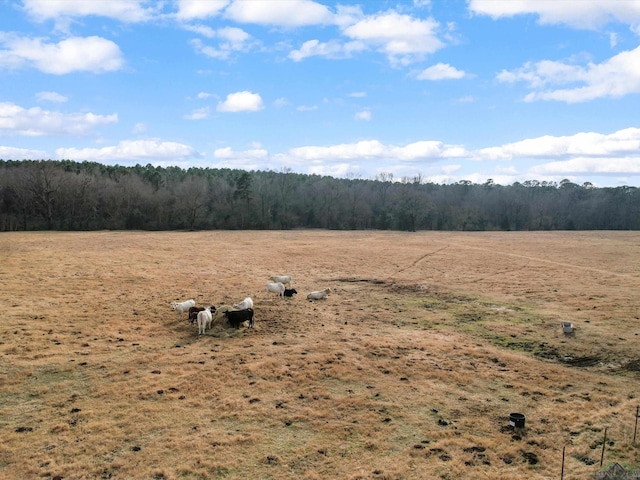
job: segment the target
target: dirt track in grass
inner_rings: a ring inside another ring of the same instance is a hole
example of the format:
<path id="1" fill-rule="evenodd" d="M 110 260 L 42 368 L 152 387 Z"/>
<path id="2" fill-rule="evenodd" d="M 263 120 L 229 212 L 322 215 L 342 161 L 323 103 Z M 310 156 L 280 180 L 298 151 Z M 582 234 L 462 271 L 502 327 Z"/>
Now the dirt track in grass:
<path id="1" fill-rule="evenodd" d="M 247 232 L 177 232 L 4 233 L 0 235 L 0 459 L 0 478 L 283 479 L 465 479 L 560 478 L 563 446 L 566 450 L 564 479 L 591 478 L 600 465 L 605 430 L 604 466 L 614 460 L 639 469 L 638 446 L 632 445 L 635 416 L 640 397 L 640 232 L 426 233 L 309 231 Z M 219 324 L 199 338 L 196 327 L 170 309 L 171 302 L 193 298 L 200 306 L 232 304 L 248 296 L 255 300 L 256 328 L 227 329 Z M 291 274 L 299 294 L 291 299 L 265 298 L 264 283 L 274 274 Z M 526 428 L 516 431 L 508 425 L 510 412 L 526 414 Z M 307 292 L 330 287 L 328 300 L 308 302 Z M 573 322 L 575 333 L 563 334 L 561 321 Z"/>

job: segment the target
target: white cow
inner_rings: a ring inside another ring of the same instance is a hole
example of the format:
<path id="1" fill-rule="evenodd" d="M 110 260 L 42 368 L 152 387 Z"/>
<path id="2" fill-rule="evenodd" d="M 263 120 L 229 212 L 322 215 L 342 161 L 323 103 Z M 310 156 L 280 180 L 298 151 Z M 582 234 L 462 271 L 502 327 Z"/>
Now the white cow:
<path id="1" fill-rule="evenodd" d="M 211 328 L 212 320 L 212 315 L 210 307 L 206 307 L 203 311 L 198 312 L 197 317 L 198 330 L 198 334 L 201 335 L 205 333 L 207 327 Z"/>
<path id="2" fill-rule="evenodd" d="M 280 276 L 271 276 L 270 279 L 272 282 L 277 283 L 279 282 L 285 285 L 289 285 L 292 281 L 292 277 L 289 275 L 282 275 Z"/>
<path id="3" fill-rule="evenodd" d="M 253 308 L 253 299 L 252 301 L 251 297 L 248 297 L 243 300 L 243 301 L 233 305 L 233 307 L 237 310 L 243 310 L 251 308 Z"/>
<path id="4" fill-rule="evenodd" d="M 188 312 L 190 308 L 195 306 L 195 300 L 191 299 L 188 300 L 183 302 L 172 302 L 172 308 L 178 312 L 178 316 L 185 312 Z"/>
<path id="5" fill-rule="evenodd" d="M 271 292 L 276 293 L 281 297 L 285 296 L 284 295 L 285 287 L 283 283 L 279 282 L 274 282 L 276 283 L 266 283 L 266 296 L 265 298 L 269 297 L 270 293 Z"/>
<path id="6" fill-rule="evenodd" d="M 331 288 L 327 288 L 323 290 L 310 292 L 307 296 L 308 301 L 309 300 L 317 300 L 326 299 L 328 294 L 331 292 Z"/>

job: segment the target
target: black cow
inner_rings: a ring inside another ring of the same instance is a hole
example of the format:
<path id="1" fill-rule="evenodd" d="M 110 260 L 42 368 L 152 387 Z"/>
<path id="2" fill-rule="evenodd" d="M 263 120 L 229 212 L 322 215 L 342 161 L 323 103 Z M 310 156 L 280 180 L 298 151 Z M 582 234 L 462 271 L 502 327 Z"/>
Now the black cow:
<path id="1" fill-rule="evenodd" d="M 254 322 L 254 310 L 250 308 L 249 309 L 237 310 L 233 310 L 225 311 L 224 313 L 230 325 L 231 326 L 239 329 L 241 323 L 248 320 L 249 322 L 249 328 L 253 328 Z"/>
<path id="2" fill-rule="evenodd" d="M 293 288 L 294 289 L 285 289 L 284 292 L 284 296 L 287 297 L 291 297 L 295 294 L 297 294 L 297 290 Z"/>

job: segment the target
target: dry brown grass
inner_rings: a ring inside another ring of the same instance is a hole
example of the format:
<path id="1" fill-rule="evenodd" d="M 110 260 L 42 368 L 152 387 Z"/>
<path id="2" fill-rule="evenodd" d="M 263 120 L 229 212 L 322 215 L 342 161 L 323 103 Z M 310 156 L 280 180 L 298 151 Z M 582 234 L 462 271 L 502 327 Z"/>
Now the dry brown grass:
<path id="1" fill-rule="evenodd" d="M 640 232 L 467 233 L 419 233 L 302 231 L 280 232 L 215 232 L 185 233 L 100 232 L 88 233 L 4 233 L 0 235 L 0 360 L 0 477 L 4 479 L 50 478 L 231 479 L 467 479 L 560 478 L 562 448 L 566 446 L 565 479 L 589 478 L 599 465 L 604 431 L 607 427 L 605 462 L 619 461 L 638 468 L 638 447 L 632 444 L 640 365 Z M 255 299 L 256 325 L 252 331 L 217 328 L 198 339 L 197 328 L 170 310 L 170 302 L 194 297 L 198 304 L 231 304 L 249 295 Z M 264 284 L 272 274 L 292 274 L 299 297 L 265 300 Z M 510 411 L 526 414 L 526 428 L 516 433 L 507 426 Z M 305 293 L 328 286 L 334 290 L 326 301 L 309 303 Z M 576 333 L 568 337 L 559 327 L 562 320 L 576 324 Z"/>

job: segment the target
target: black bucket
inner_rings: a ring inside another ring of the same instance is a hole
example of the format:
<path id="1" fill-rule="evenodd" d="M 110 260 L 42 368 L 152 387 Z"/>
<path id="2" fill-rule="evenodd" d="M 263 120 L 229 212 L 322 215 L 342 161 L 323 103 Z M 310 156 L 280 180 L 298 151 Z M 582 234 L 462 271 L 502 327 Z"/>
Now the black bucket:
<path id="1" fill-rule="evenodd" d="M 510 413 L 509 418 L 509 425 L 515 428 L 524 428 L 525 426 L 525 415 L 520 413 Z"/>

